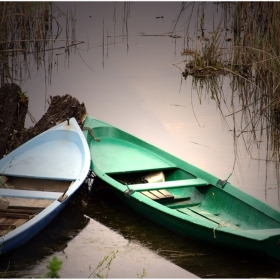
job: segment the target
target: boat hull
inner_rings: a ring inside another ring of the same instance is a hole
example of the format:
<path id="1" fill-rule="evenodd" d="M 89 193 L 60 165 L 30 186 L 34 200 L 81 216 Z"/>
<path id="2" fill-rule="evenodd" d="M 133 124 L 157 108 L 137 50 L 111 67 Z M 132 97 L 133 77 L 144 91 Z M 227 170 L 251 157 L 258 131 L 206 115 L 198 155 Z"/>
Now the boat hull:
<path id="1" fill-rule="evenodd" d="M 228 181 L 224 182 L 218 178 L 182 160 L 108 124 L 87 116 L 84 124 L 89 130 L 84 132 L 91 152 L 91 169 L 96 175 L 108 184 L 116 195 L 125 203 L 139 213 L 160 225 L 181 235 L 200 240 L 216 245 L 244 251 L 248 253 L 271 257 L 279 262 L 280 258 L 280 213 L 276 210 L 233 186 Z M 161 182 L 148 182 L 144 179 L 163 171 L 165 180 Z"/>
<path id="2" fill-rule="evenodd" d="M 214 228 L 202 226 L 202 225 L 173 216 L 157 209 L 149 206 L 141 201 L 133 198 L 127 198 L 120 192 L 112 189 L 113 193 L 124 203 L 141 215 L 163 227 L 185 237 L 206 242 L 215 246 L 224 247 L 236 251 L 236 250 L 245 252 L 252 255 L 258 255 L 264 257 L 279 257 L 279 249 L 274 246 L 279 240 L 279 235 L 271 241 L 267 240 L 256 241 L 255 239 L 245 238 L 242 236 L 220 231 Z M 273 245 L 272 248 L 268 251 L 269 246 L 272 241 Z M 277 264 L 280 265 L 280 261 L 273 261 Z"/>

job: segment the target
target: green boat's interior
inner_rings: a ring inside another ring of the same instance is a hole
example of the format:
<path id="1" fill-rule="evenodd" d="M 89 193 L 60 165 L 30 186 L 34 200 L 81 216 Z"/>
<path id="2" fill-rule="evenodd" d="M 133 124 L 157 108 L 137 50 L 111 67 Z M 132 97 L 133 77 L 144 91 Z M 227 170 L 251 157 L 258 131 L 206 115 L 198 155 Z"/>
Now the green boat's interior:
<path id="1" fill-rule="evenodd" d="M 161 158 L 157 153 L 153 153 L 154 147 L 150 146 L 146 147 L 144 142 L 133 136 L 112 127 L 98 127 L 91 130 L 94 136 L 94 137 L 100 139 L 100 142 L 93 141 L 91 133 L 87 133 L 86 137 L 90 147 L 91 157 L 95 159 L 94 162 L 98 163 L 98 168 L 106 173 L 111 172 L 117 172 L 139 170 L 144 169 L 142 170 L 152 169 L 156 166 L 158 168 L 167 168 L 172 165 L 165 158 Z"/>
<path id="2" fill-rule="evenodd" d="M 219 226 L 227 227 L 239 230 L 266 229 L 280 228 L 280 223 L 274 219 L 257 210 L 235 197 L 234 197 L 221 189 L 206 183 L 195 184 L 197 178 L 191 174 L 183 170 L 176 168 L 168 168 L 150 172 L 150 170 L 107 174 L 112 178 L 123 184 L 127 185 L 133 190 L 140 192 L 144 195 L 157 202 L 170 208 L 195 218 L 211 221 Z M 154 183 L 144 183 L 146 177 L 158 176 L 159 171 L 164 173 L 165 181 Z M 177 187 L 176 182 L 184 182 Z"/>

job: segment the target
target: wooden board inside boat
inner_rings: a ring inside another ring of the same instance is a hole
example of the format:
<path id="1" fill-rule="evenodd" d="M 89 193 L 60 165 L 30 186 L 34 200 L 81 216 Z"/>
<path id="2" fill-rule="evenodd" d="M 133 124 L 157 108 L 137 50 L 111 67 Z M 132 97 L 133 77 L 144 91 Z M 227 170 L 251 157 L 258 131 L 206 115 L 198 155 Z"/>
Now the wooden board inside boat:
<path id="1" fill-rule="evenodd" d="M 11 177 L 1 176 L 0 195 L 0 237 L 6 234 L 10 231 L 22 225 L 47 207 L 56 199 L 62 195 L 67 189 L 72 182 L 60 180 L 53 180 L 33 178 Z"/>
<path id="2" fill-rule="evenodd" d="M 9 176 L 7 181 L 5 182 L 6 188 L 16 189 L 23 190 L 46 191 L 59 192 L 63 192 L 69 187 L 70 183 L 69 181 L 59 180 L 32 178 L 15 177 L 11 177 Z"/>
<path id="3" fill-rule="evenodd" d="M 6 197 L 5 200 L 9 201 L 9 206 L 5 209 L 0 209 L 0 237 L 6 234 L 10 231 L 20 226 L 39 213 L 54 201 L 50 200 L 36 199 L 30 199 L 16 198 Z"/>

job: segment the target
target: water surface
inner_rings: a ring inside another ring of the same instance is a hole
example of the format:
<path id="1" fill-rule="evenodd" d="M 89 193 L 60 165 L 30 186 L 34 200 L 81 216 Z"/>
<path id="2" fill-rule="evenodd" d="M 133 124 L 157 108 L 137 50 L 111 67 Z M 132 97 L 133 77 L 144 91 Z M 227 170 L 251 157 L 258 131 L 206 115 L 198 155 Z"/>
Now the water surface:
<path id="1" fill-rule="evenodd" d="M 238 144 L 238 163 L 237 165 L 231 127 L 225 125 L 215 102 L 205 93 L 200 99 L 190 77 L 183 81 L 178 67 L 184 68 L 183 58 L 180 53 L 184 46 L 184 17 L 177 25 L 176 34 L 182 37 L 177 39 L 168 36 L 181 9 L 181 2 L 131 2 L 129 16 L 124 15 L 124 3 L 83 2 L 76 4 L 76 32 L 78 40 L 84 40 L 88 43 L 79 46 L 79 52 L 71 55 L 69 66 L 60 55 L 58 70 L 53 69 L 52 83 L 48 86 L 47 95 L 59 95 L 70 94 L 85 104 L 89 115 L 116 126 L 197 166 L 220 178 L 225 179 L 235 166 L 230 182 L 236 186 L 279 209 L 278 194 L 274 167 L 265 165 L 264 161 L 253 160 L 245 150 L 242 141 Z M 72 206 L 68 207 L 59 218 L 38 236 L 23 247 L 1 260 L 1 271 L 5 270 L 10 260 L 11 270 L 28 270 L 30 276 L 43 274 L 48 259 L 56 255 L 64 261 L 61 277 L 87 277 L 102 258 L 113 250 L 118 250 L 109 274 L 111 278 L 128 278 L 135 277 L 145 269 L 149 278 L 160 278 L 193 277 L 187 271 L 201 277 L 239 277 L 276 277 L 279 270 L 275 266 L 242 254 L 229 252 L 178 236 L 148 221 L 112 199 L 107 194 L 92 200 L 84 211 L 75 213 L 80 217 L 67 213 Z M 30 111 L 37 121 L 45 111 L 45 89 L 44 76 L 41 72 L 22 85 L 22 89 L 27 92 L 30 102 Z M 123 41 L 123 18 L 128 22 L 127 41 Z M 265 144 L 257 151 L 256 158 L 265 158 Z M 60 8 L 65 9 L 69 3 L 59 3 Z M 225 97 L 230 99 L 230 91 L 225 90 Z M 144 34 L 155 35 L 163 34 L 167 36 L 140 36 Z M 103 36 L 108 46 L 102 47 Z M 61 244 L 67 247 L 62 251 L 58 249 Z M 265 189 L 265 179 L 268 173 L 268 183 Z M 62 224 L 66 226 L 65 230 L 61 229 Z M 114 9 L 117 14 L 114 21 Z M 32 125 L 29 119 L 26 125 Z"/>

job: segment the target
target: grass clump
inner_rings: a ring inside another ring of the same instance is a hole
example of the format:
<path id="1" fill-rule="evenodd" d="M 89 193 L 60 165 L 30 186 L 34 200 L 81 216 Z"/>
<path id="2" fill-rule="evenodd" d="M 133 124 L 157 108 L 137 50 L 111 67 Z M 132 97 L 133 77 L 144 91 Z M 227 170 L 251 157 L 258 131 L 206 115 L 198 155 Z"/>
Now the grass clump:
<path id="1" fill-rule="evenodd" d="M 47 266 L 48 271 L 44 276 L 43 278 L 60 278 L 59 274 L 58 274 L 62 266 L 62 261 L 60 261 L 55 255 L 49 262 Z"/>

